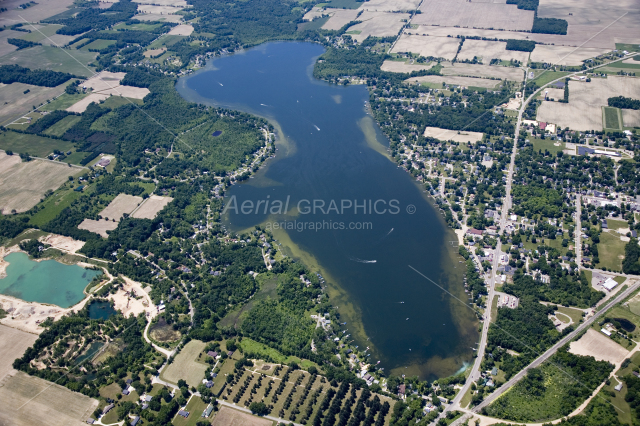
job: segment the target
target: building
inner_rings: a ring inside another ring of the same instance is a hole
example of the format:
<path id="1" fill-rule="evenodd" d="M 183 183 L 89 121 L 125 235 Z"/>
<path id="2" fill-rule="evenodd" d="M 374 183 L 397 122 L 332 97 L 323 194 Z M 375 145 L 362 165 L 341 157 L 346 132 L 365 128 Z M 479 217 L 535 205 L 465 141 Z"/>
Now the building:
<path id="1" fill-rule="evenodd" d="M 178 416 L 179 415 L 185 418 L 189 418 L 188 417 L 190 413 L 188 411 L 184 410 L 179 410 L 178 412 Z"/>
<path id="2" fill-rule="evenodd" d="M 218 353 L 215 351 L 209 351 L 208 350 L 207 355 L 215 359 L 216 358 L 218 357 Z"/>
<path id="3" fill-rule="evenodd" d="M 405 395 L 406 388 L 405 384 L 402 384 L 398 386 L 398 395 L 402 397 L 403 396 Z"/>
<path id="4" fill-rule="evenodd" d="M 602 327 L 601 332 L 610 337 L 611 336 L 611 332 L 608 330 L 604 328 L 603 329 Z"/>
<path id="5" fill-rule="evenodd" d="M 618 285 L 618 284 L 616 281 L 611 278 L 607 278 L 607 280 L 603 283 L 603 287 L 608 291 L 610 291 Z"/>
<path id="6" fill-rule="evenodd" d="M 477 236 L 481 236 L 483 235 L 483 231 L 482 230 L 478 230 L 473 228 L 469 228 L 466 232 L 467 235 L 470 235 L 474 237 Z"/>
<path id="7" fill-rule="evenodd" d="M 107 414 L 110 410 L 114 408 L 115 405 L 113 404 L 108 404 L 103 410 L 102 415 L 103 415 Z"/>
<path id="8" fill-rule="evenodd" d="M 132 426 L 136 426 L 140 420 L 140 417 L 139 416 L 135 416 L 131 422 L 130 425 Z"/>
<path id="9" fill-rule="evenodd" d="M 207 406 L 207 407 L 203 412 L 201 417 L 206 418 L 208 418 L 211 414 L 213 410 L 213 406 L 211 404 Z"/>
<path id="10" fill-rule="evenodd" d="M 615 390 L 619 392 L 622 390 L 623 385 L 624 384 L 620 383 L 614 387 Z"/>

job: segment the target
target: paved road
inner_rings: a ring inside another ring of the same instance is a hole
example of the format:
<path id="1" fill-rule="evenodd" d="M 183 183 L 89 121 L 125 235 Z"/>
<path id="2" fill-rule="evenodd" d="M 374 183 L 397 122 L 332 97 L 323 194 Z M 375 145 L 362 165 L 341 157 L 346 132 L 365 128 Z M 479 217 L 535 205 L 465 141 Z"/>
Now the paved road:
<path id="1" fill-rule="evenodd" d="M 600 311 L 577 327 L 576 330 L 566 336 L 554 345 L 525 368 L 518 373 L 512 378 L 486 398 L 482 403 L 475 407 L 472 411 L 476 413 L 488 405 L 525 376 L 528 369 L 537 367 L 549 358 L 560 348 L 575 338 L 580 333 L 589 327 L 602 315 L 616 304 L 619 303 L 630 295 L 640 287 L 640 280 L 636 282 L 610 302 Z"/>

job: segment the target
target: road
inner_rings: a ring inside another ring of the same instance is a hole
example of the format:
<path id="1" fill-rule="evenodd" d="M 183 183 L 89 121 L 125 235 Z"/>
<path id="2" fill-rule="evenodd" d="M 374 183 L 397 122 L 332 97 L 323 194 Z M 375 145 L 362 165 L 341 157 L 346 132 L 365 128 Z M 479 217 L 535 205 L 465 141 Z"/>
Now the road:
<path id="1" fill-rule="evenodd" d="M 589 327 L 601 316 L 616 304 L 619 303 L 630 295 L 640 287 L 640 280 L 636 282 L 610 302 L 593 316 L 585 321 L 572 332 L 559 341 L 525 368 L 518 373 L 503 385 L 486 398 L 482 403 L 475 407 L 472 411 L 477 413 L 497 398 L 514 385 L 525 376 L 528 369 L 537 367 L 552 356 L 558 349 L 571 341 L 580 333 Z"/>
<path id="2" fill-rule="evenodd" d="M 575 224 L 576 222 L 575 231 L 575 244 L 576 262 L 579 269 L 581 269 L 582 263 L 582 248 L 581 244 L 582 240 L 581 214 L 581 195 L 578 193 L 576 196 L 576 201 Z"/>
<path id="3" fill-rule="evenodd" d="M 495 292 L 496 273 L 501 252 L 501 243 L 498 239 L 493 261 L 491 275 L 487 283 L 488 293 L 481 338 L 475 360 L 470 375 L 462 388 L 450 404 L 446 407 L 438 418 L 443 418 L 446 412 L 460 409 L 460 402 L 469 389 L 472 383 L 480 377 L 480 368 L 486 347 L 488 331 L 491 320 L 491 308 Z M 549 82 L 539 88 L 523 101 L 518 112 L 512 151 L 506 180 L 504 201 L 502 207 L 500 221 L 498 226 L 500 234 L 504 233 L 507 222 L 507 216 L 512 204 L 511 191 L 519 138 L 523 115 L 529 102 L 535 97 L 546 87 L 564 79 L 597 68 L 627 59 L 636 53 L 631 53 L 622 58 L 577 72 L 569 74 Z M 518 381 L 531 366 L 529 366 L 492 394 L 478 407 L 485 406 Z M 571 340 L 578 332 L 574 332 L 565 337 L 558 346 L 551 349 L 544 354 L 539 359 L 546 356 L 540 363 L 546 359 L 565 343 Z M 523 88 L 523 97 L 529 71 L 528 67 L 525 71 L 525 78 Z M 629 289 L 612 301 L 610 305 L 630 291 Z M 601 313 L 607 310 L 608 306 L 599 312 Z M 593 319 L 597 318 L 601 314 L 597 314 Z M 585 328 L 583 324 L 578 330 Z M 637 288 L 637 283 L 632 288 Z M 539 362 L 535 359 L 534 363 Z M 577 232 L 579 237 L 581 233 Z"/>

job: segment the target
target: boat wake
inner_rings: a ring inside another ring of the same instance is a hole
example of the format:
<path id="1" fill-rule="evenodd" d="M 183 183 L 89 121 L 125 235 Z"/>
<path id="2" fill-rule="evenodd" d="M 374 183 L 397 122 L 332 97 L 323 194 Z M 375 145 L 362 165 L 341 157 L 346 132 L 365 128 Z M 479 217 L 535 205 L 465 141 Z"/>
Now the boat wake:
<path id="1" fill-rule="evenodd" d="M 318 132 L 319 130 L 320 132 L 320 128 L 318 126 L 314 125 L 314 126 Z"/>
<path id="2" fill-rule="evenodd" d="M 377 263 L 377 260 L 363 260 L 358 258 L 350 257 L 350 260 L 357 262 L 362 263 L 368 264 Z"/>

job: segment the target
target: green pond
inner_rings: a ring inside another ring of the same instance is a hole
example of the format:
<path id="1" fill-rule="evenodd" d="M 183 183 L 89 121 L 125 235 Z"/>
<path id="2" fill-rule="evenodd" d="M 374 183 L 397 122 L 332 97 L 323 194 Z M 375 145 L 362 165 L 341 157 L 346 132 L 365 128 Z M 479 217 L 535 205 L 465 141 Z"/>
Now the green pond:
<path id="1" fill-rule="evenodd" d="M 6 270 L 7 277 L 0 279 L 0 293 L 30 302 L 36 302 L 56 305 L 65 308 L 71 307 L 81 301 L 85 296 L 83 291 L 93 278 L 102 273 L 99 271 L 89 270 L 76 265 L 67 265 L 51 260 L 46 260 L 38 262 L 32 260 L 24 253 L 12 253 L 4 258 L 9 264 Z"/>

